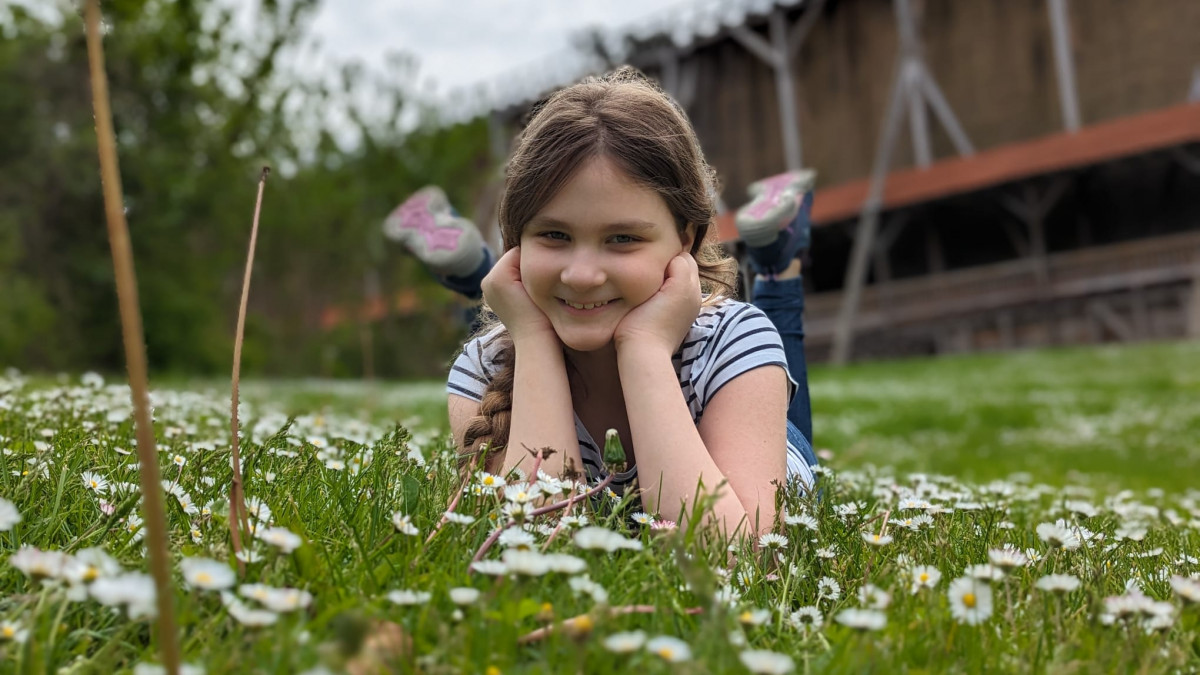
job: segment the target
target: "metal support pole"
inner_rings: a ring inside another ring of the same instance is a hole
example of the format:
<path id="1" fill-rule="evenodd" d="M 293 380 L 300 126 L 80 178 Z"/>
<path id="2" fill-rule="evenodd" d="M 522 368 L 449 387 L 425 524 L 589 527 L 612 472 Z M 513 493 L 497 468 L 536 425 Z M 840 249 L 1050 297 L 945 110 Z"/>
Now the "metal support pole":
<path id="1" fill-rule="evenodd" d="M 1069 21 L 1067 6 L 1067 0 L 1047 0 L 1054 45 L 1054 50 L 1057 73 L 1057 80 L 1065 130 L 1072 132 L 1078 131 L 1081 126 L 1081 121 L 1074 69 Z"/>
<path id="2" fill-rule="evenodd" d="M 784 10 L 778 8 L 770 14 L 769 29 L 775 60 L 775 75 L 777 96 L 784 144 L 785 160 L 788 170 L 798 170 L 803 167 L 798 114 L 796 109 L 794 85 L 790 65 L 790 51 L 788 45 L 788 32 Z"/>
<path id="3" fill-rule="evenodd" d="M 835 327 L 832 360 L 834 364 L 845 364 L 850 358 L 856 318 L 883 203 L 884 188 L 907 104 L 915 154 L 919 165 L 926 166 L 931 160 L 925 104 L 933 108 L 960 152 L 965 155 L 973 154 L 973 148 L 924 63 L 915 21 L 908 0 L 894 0 L 900 41 L 900 54 L 894 75 L 893 86 L 873 167 L 868 195 L 864 202 L 846 275 L 841 306 Z"/>

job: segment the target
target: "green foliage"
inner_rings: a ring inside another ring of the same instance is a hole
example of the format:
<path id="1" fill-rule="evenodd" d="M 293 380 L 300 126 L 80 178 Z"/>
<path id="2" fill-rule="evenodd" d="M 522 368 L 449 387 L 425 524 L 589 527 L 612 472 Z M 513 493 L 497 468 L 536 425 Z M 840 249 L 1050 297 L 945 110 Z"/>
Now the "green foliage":
<path id="1" fill-rule="evenodd" d="M 320 328 L 321 311 L 332 305 L 353 309 L 362 303 L 365 273 L 377 270 L 385 296 L 403 287 L 415 287 L 424 301 L 414 319 L 446 316 L 451 298 L 416 263 L 382 241 L 379 223 L 408 194 L 426 183 L 444 184 L 456 204 L 467 205 L 490 174 L 486 125 L 481 121 L 442 127 L 431 109 L 411 94 L 416 69 L 401 57 L 383 78 L 349 65 L 335 78 L 299 72 L 285 64 L 307 44 L 306 25 L 318 6 L 314 0 L 262 3 L 249 30 L 234 25 L 231 5 L 214 1 L 127 0 L 103 3 L 106 24 L 105 55 L 149 356 L 155 372 L 218 373 L 227 371 L 259 169 L 264 163 L 277 169 L 267 183 L 251 299 L 247 371 L 277 374 L 321 373 L 322 354 L 334 350 L 340 373 L 360 375 L 362 362 L 346 354 L 345 343 Z M 29 369 L 92 368 L 119 372 L 123 359 L 98 172 L 85 42 L 79 15 L 63 1 L 61 23 L 46 23 L 16 8 L 0 38 L 0 78 L 6 85 L 0 108 L 0 282 L 7 291 L 0 303 L 0 362 Z M 461 336 L 461 327 L 421 341 L 416 347 L 448 354 Z M 431 374 L 385 358 L 377 358 L 379 375 Z M 379 357 L 396 346 L 377 342 Z"/>

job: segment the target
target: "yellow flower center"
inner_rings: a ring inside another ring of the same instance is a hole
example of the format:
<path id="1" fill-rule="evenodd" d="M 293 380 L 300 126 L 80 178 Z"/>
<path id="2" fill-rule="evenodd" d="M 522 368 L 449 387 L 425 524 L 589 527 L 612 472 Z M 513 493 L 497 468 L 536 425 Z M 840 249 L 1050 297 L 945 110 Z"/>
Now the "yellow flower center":
<path id="1" fill-rule="evenodd" d="M 495 666 L 488 666 L 485 672 L 488 675 L 501 675 L 501 672 L 499 668 Z"/>
<path id="2" fill-rule="evenodd" d="M 85 582 L 89 582 L 93 581 L 99 577 L 99 570 L 94 566 L 89 566 L 83 574 L 82 578 Z"/>
<path id="3" fill-rule="evenodd" d="M 200 583 L 209 583 L 212 581 L 212 577 L 207 573 L 201 572 L 196 575 L 196 581 Z"/>
<path id="4" fill-rule="evenodd" d="M 929 579 L 929 577 L 928 573 L 922 572 L 920 575 L 919 579 L 921 583 L 927 583 Z"/>
<path id="5" fill-rule="evenodd" d="M 745 611 L 740 614 L 739 619 L 742 623 L 749 623 L 754 620 L 752 615 L 749 611 Z"/>
<path id="6" fill-rule="evenodd" d="M 0 633 L 7 639 L 11 639 L 15 636 L 16 632 L 12 626 L 6 625 L 0 628 Z"/>
<path id="7" fill-rule="evenodd" d="M 977 603 L 976 596 L 972 593 L 967 593 L 962 596 L 962 601 L 965 606 L 969 608 L 975 608 Z"/>
<path id="8" fill-rule="evenodd" d="M 90 481 L 90 483 L 91 489 L 97 489 L 98 487 L 98 482 L 94 480 Z"/>
<path id="9" fill-rule="evenodd" d="M 661 657 L 665 659 L 669 660 L 673 658 L 674 653 L 672 649 L 668 647 L 661 647 L 656 653 Z"/>

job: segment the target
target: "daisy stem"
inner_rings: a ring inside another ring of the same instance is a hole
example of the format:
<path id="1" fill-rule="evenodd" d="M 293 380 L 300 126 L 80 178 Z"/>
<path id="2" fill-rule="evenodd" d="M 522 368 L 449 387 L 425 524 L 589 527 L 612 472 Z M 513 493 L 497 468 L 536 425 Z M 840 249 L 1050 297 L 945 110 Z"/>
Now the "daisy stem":
<path id="1" fill-rule="evenodd" d="M 472 458 L 471 464 L 464 473 L 463 481 L 451 499 L 450 503 L 446 506 L 446 513 L 452 512 L 457 506 L 462 496 L 468 485 L 474 471 L 474 468 L 478 459 L 478 455 Z M 427 546 L 441 530 L 448 521 L 448 517 L 444 513 L 438 524 L 426 539 L 425 544 Z"/>
<path id="2" fill-rule="evenodd" d="M 615 473 L 609 473 L 598 485 L 582 495 L 574 495 L 565 500 L 531 511 L 530 517 L 534 517 L 565 508 L 574 501 L 581 501 L 602 491 L 615 478 Z M 486 552 L 496 542 L 503 531 L 516 524 L 516 520 L 510 520 L 509 522 L 493 531 L 473 557 L 471 562 L 477 562 L 481 560 Z M 468 574 L 473 573 L 472 569 L 468 567 Z"/>

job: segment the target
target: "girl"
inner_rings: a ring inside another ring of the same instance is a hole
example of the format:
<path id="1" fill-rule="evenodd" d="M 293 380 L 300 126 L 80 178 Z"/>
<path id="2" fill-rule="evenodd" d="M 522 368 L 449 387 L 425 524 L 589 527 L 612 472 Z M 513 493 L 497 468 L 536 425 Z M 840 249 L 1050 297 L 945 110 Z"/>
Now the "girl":
<path id="1" fill-rule="evenodd" d="M 447 385 L 450 426 L 470 462 L 487 443 L 487 456 L 478 465 L 501 475 L 531 459 L 527 449 L 550 447 L 557 451 L 540 465 L 552 477 L 583 469 L 592 481 L 605 475 L 600 453 L 606 430 L 615 428 L 633 468 L 614 477 L 612 485 L 619 492 L 636 478 L 645 510 L 681 522 L 699 490 L 714 496 L 709 517 L 728 532 L 769 530 L 776 518 L 775 488 L 789 479 L 812 485 L 811 425 L 802 344 L 803 291 L 796 254 L 807 246 L 811 175 L 785 174 L 752 186 L 755 201 L 739 212 L 738 223 L 756 266 L 755 307 L 735 300 L 736 266 L 709 236 L 715 210 L 715 180 L 684 112 L 636 70 L 627 68 L 559 91 L 534 111 L 509 163 L 499 217 L 505 253 L 493 263 L 473 226 L 453 213 L 440 190 L 427 187 L 390 215 L 384 230 L 407 245 L 452 289 L 483 300 L 495 319 L 479 328 L 453 364 Z"/>

